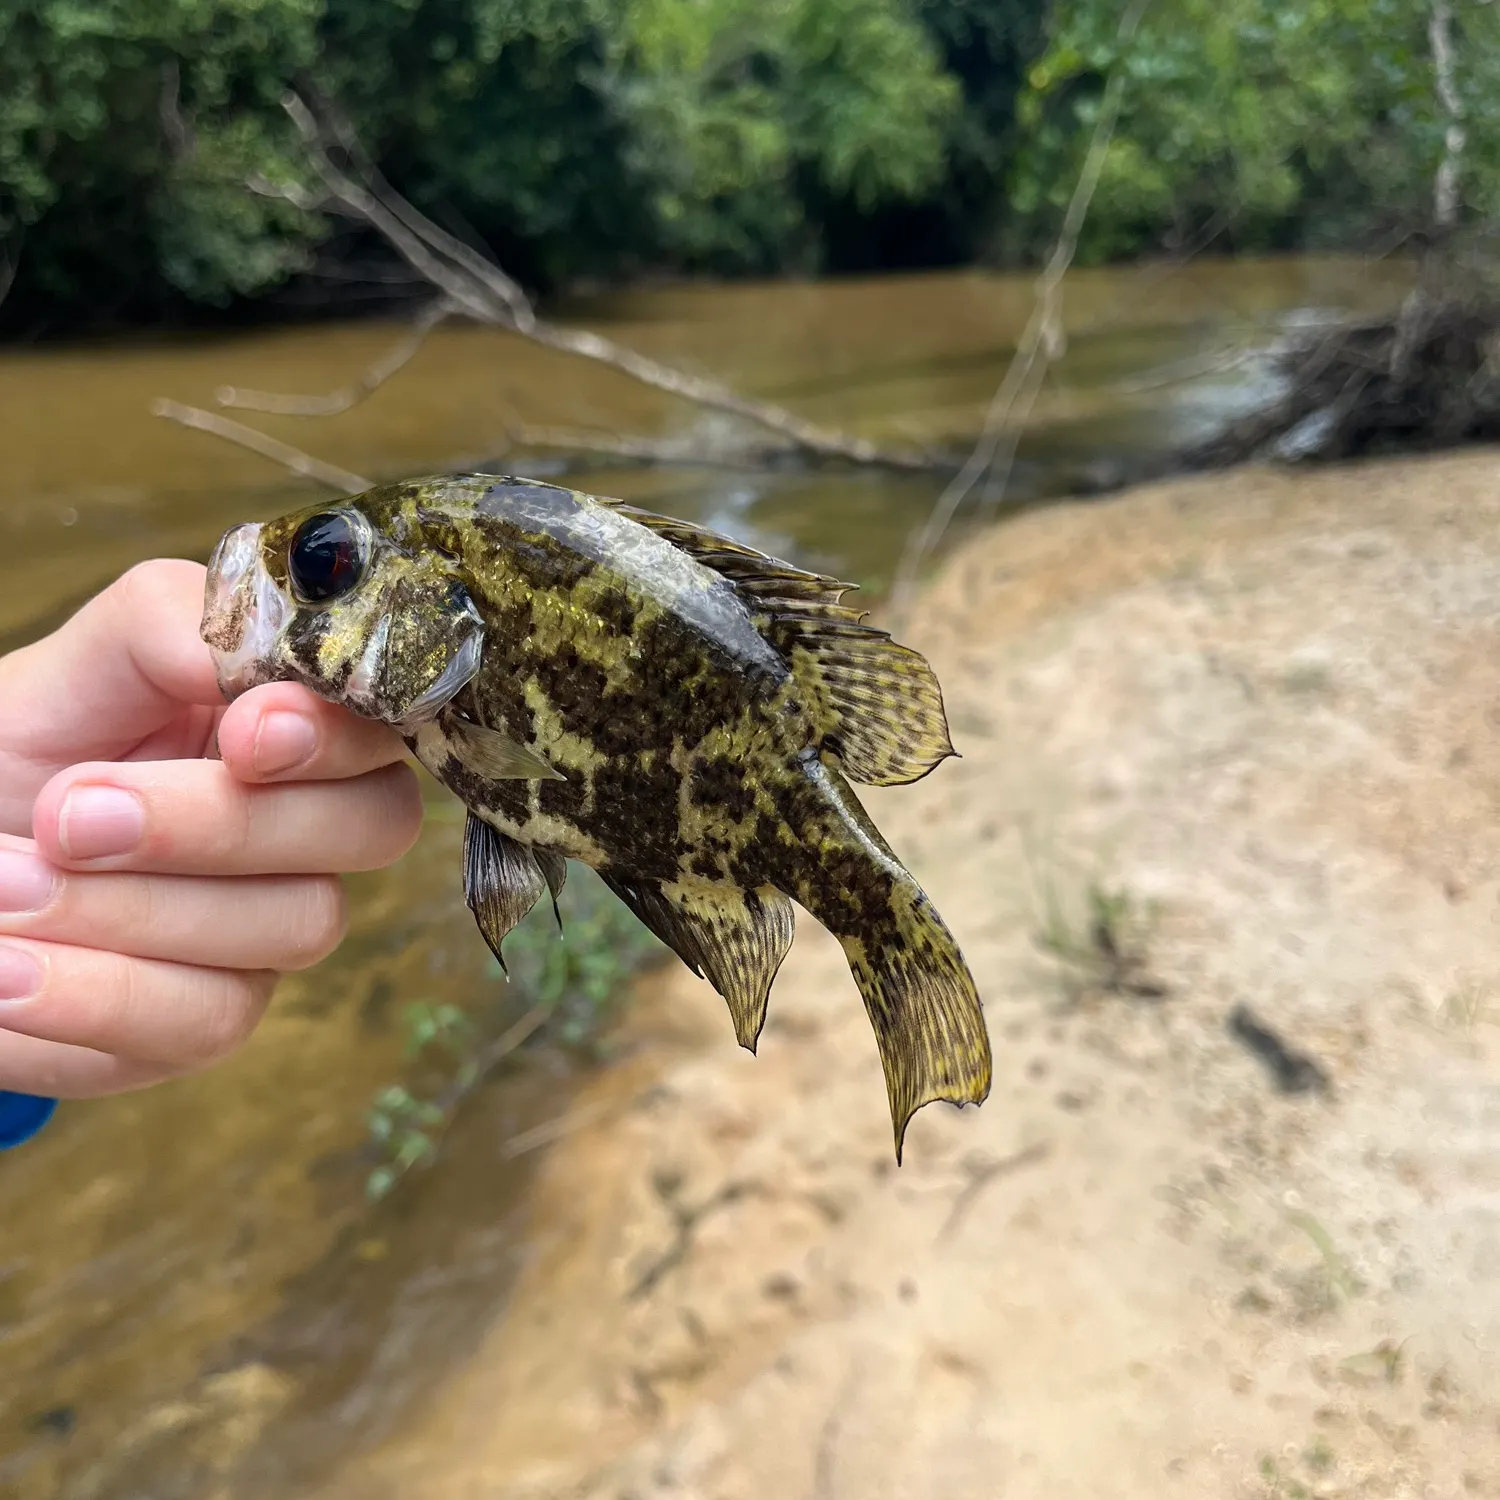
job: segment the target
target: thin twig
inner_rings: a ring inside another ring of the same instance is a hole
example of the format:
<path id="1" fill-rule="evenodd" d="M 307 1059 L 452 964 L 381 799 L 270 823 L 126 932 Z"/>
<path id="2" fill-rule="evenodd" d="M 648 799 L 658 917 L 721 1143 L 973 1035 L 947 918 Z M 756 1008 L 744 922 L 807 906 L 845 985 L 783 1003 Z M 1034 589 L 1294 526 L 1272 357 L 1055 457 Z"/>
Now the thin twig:
<path id="1" fill-rule="evenodd" d="M 502 1153 L 506 1159 L 513 1159 L 539 1148 L 609 1116 L 613 1107 L 608 1101 L 602 1101 L 594 1106 L 573 1111 L 519 1133 L 506 1142 Z"/>
<path id="2" fill-rule="evenodd" d="M 456 311 L 489 325 L 506 329 L 546 348 L 606 366 L 647 387 L 735 417 L 778 435 L 805 453 L 824 459 L 916 472 L 947 466 L 921 451 L 891 450 L 845 432 L 821 427 L 780 406 L 741 395 L 720 382 L 675 368 L 590 331 L 557 326 L 540 318 L 520 287 L 499 267 L 425 217 L 383 181 L 346 123 L 328 124 L 297 94 L 288 92 L 282 103 L 299 131 L 327 197 L 317 204 L 372 226 L 411 267 L 441 292 Z M 304 191 L 259 180 L 252 186 L 306 204 L 312 201 Z M 347 167 L 334 159 L 334 145 L 348 158 Z"/>
<path id="3" fill-rule="evenodd" d="M 507 421 L 506 432 L 509 447 L 560 451 L 659 466 L 763 469 L 796 456 L 799 450 L 791 444 L 745 446 L 741 448 L 709 447 L 673 439 L 637 438 L 605 431 L 533 424 L 514 416 Z"/>
<path id="4" fill-rule="evenodd" d="M 922 564 L 941 539 L 958 508 L 988 473 L 991 477 L 982 500 L 987 510 L 999 504 L 1023 426 L 1042 380 L 1035 366 L 1050 364 L 1066 347 L 1061 318 L 1061 285 L 1076 253 L 1077 243 L 1102 172 L 1123 99 L 1125 75 L 1117 60 L 1105 89 L 1094 131 L 1054 249 L 1039 281 L 1033 310 L 1005 375 L 991 399 L 979 437 L 967 461 L 938 498 L 926 522 L 909 540 L 893 585 L 893 603 L 898 613 L 908 605 Z M 1132 39 L 1150 0 L 1136 0 L 1121 20 L 1115 40 L 1122 50 Z"/>
<path id="5" fill-rule="evenodd" d="M 857 1364 L 851 1366 L 821 1427 L 815 1452 L 812 1500 L 835 1500 L 835 1464 L 838 1442 L 844 1420 L 854 1400 L 863 1377 L 862 1367 Z"/>
<path id="6" fill-rule="evenodd" d="M 1044 1160 L 1049 1156 L 1052 1148 L 1050 1142 L 1040 1142 L 1002 1158 L 976 1155 L 965 1158 L 961 1165 L 968 1179 L 955 1196 L 944 1224 L 939 1232 L 938 1239 L 951 1238 L 985 1186 L 998 1178 Z"/>
<path id="7" fill-rule="evenodd" d="M 1112 383 L 1108 388 L 1113 394 L 1136 395 L 1229 372 L 1257 359 L 1267 357 L 1267 351 L 1251 348 L 1244 348 L 1227 352 L 1223 351 L 1174 362 L 1138 376 Z"/>
<path id="8" fill-rule="evenodd" d="M 346 494 L 357 494 L 371 487 L 373 481 L 322 460 L 228 418 L 166 398 L 157 398 L 150 407 L 153 414 L 229 441 L 283 466 L 299 476 L 309 478 Z"/>
<path id="9" fill-rule="evenodd" d="M 324 395 L 303 395 L 281 394 L 225 385 L 216 389 L 215 398 L 220 406 L 297 416 L 327 416 L 342 413 L 363 402 L 411 361 L 420 350 L 433 329 L 457 311 L 450 302 L 440 297 L 426 306 L 405 336 L 377 359 L 353 382 Z"/>

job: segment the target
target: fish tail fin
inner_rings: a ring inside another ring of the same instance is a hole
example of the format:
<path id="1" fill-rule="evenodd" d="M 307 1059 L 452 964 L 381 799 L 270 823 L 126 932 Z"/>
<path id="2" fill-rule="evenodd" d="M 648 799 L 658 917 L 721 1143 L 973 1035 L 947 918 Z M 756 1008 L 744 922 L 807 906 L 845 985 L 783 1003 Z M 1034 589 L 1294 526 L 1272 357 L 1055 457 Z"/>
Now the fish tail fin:
<path id="1" fill-rule="evenodd" d="M 907 1124 L 918 1109 L 934 1101 L 981 1104 L 989 1094 L 992 1078 L 992 1056 L 988 1032 L 974 980 L 956 942 L 928 896 L 908 874 L 879 910 L 868 912 L 858 931 L 838 936 L 876 1034 L 887 1085 L 899 1166 Z"/>

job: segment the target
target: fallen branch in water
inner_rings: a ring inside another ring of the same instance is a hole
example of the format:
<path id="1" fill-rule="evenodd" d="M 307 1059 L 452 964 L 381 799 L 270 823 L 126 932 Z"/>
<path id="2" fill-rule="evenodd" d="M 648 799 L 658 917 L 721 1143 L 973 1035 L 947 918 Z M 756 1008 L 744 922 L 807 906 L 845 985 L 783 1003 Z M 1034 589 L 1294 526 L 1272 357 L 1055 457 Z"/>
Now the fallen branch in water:
<path id="1" fill-rule="evenodd" d="M 909 605 L 921 566 L 939 543 L 957 511 L 982 479 L 986 484 L 980 501 L 987 511 L 999 506 L 1013 466 L 1021 433 L 1050 365 L 1064 352 L 1066 341 L 1061 314 L 1061 286 L 1075 256 L 1078 242 L 1104 163 L 1121 107 L 1125 79 L 1117 63 L 1106 85 L 1095 127 L 1056 244 L 1039 281 L 1033 309 L 1010 365 L 991 399 L 979 437 L 962 467 L 939 496 L 925 524 L 911 534 L 896 574 L 892 600 L 898 615 Z M 1115 38 L 1121 49 L 1131 41 L 1150 0 L 1135 0 L 1121 21 Z"/>
<path id="2" fill-rule="evenodd" d="M 356 494 L 370 487 L 372 481 L 320 459 L 258 431 L 213 413 L 166 398 L 157 398 L 151 405 L 151 413 L 190 428 L 206 432 L 240 446 L 281 465 L 300 477 L 313 479 L 343 493 Z"/>
<path id="3" fill-rule="evenodd" d="M 214 398 L 222 406 L 283 415 L 308 416 L 328 416 L 345 412 L 364 401 L 409 363 L 419 351 L 433 329 L 456 313 L 456 307 L 443 297 L 426 305 L 405 337 L 370 365 L 354 382 L 323 395 L 287 395 L 230 386 L 219 386 Z"/>
<path id="4" fill-rule="evenodd" d="M 745 396 L 718 381 L 684 371 L 591 332 L 559 326 L 541 318 L 520 286 L 498 266 L 425 217 L 384 181 L 350 128 L 325 105 L 318 114 L 300 95 L 289 91 L 281 102 L 302 136 L 310 163 L 322 185 L 322 196 L 256 178 L 251 190 L 340 215 L 373 228 L 440 295 L 438 311 L 359 380 L 323 397 L 223 390 L 222 404 L 312 416 L 344 411 L 373 392 L 414 354 L 426 334 L 442 317 L 461 315 L 552 350 L 606 366 L 645 386 L 776 434 L 788 451 L 821 460 L 915 472 L 942 471 L 952 466 L 946 458 L 920 450 L 889 449 L 844 431 L 822 427 L 778 405 Z"/>

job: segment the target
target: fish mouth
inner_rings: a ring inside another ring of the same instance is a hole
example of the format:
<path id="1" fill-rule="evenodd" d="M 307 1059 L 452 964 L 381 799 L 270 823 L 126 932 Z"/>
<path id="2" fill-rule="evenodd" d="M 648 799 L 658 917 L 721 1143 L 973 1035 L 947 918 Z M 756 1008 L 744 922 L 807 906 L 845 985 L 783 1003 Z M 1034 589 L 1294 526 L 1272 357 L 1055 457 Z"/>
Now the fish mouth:
<path id="1" fill-rule="evenodd" d="M 260 523 L 243 523 L 224 533 L 209 559 L 200 636 L 210 648 L 221 693 L 230 702 L 251 688 L 273 680 L 271 656 L 288 615 L 287 603 L 260 561 Z"/>

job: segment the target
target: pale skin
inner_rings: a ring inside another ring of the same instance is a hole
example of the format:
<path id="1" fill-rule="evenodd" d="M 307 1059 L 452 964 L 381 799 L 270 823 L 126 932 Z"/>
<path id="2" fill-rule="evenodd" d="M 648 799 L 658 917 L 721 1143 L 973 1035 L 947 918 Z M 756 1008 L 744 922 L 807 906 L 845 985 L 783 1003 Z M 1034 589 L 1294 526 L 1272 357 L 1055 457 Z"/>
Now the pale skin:
<path id="1" fill-rule="evenodd" d="M 295 683 L 261 686 L 225 707 L 199 629 L 205 569 L 187 561 L 159 560 L 137 566 L 98 595 L 54 634 L 0 659 L 0 1089 L 70 1099 L 132 1090 L 205 1067 L 232 1053 L 254 1031 L 281 973 L 306 968 L 329 954 L 345 935 L 346 917 L 340 874 L 383 867 L 404 854 L 420 832 L 421 804 L 416 778 L 393 731 L 323 702 Z"/>

